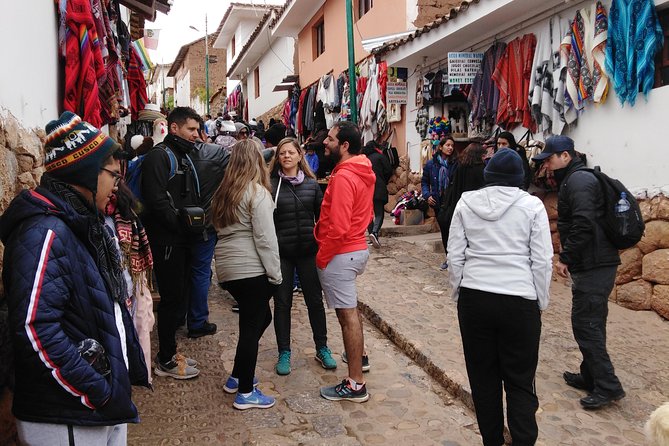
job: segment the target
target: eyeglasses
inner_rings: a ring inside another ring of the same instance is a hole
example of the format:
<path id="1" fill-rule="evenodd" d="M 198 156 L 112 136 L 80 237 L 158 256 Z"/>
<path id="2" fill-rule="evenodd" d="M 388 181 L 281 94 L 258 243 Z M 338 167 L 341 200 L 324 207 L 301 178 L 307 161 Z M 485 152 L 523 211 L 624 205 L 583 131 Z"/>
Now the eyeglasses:
<path id="1" fill-rule="evenodd" d="M 114 186 L 117 187 L 120 181 L 123 177 L 123 175 L 117 172 L 110 170 L 106 168 L 102 167 L 100 170 L 104 171 L 110 174 L 114 179 Z"/>

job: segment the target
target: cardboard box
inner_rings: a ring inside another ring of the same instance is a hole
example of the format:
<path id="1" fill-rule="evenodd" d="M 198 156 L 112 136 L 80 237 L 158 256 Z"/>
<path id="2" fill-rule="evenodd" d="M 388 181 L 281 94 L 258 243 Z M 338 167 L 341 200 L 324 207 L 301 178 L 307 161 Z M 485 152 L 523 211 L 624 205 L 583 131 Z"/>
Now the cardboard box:
<path id="1" fill-rule="evenodd" d="M 400 224 L 405 226 L 416 225 L 422 225 L 424 222 L 424 216 L 422 211 L 414 209 L 411 210 L 403 209 L 400 215 Z"/>

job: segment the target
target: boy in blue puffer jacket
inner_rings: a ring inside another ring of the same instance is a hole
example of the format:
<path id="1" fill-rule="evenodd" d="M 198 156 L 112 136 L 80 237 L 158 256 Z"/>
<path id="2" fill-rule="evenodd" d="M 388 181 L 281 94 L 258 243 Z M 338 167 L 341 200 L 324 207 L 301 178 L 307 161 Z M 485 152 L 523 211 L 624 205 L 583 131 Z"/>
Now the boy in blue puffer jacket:
<path id="1" fill-rule="evenodd" d="M 137 409 L 131 399 L 131 384 L 149 386 L 147 368 L 132 320 L 125 303 L 128 291 L 119 254 L 112 236 L 103 223 L 104 211 L 121 178 L 119 159 L 120 146 L 99 130 L 70 112 L 64 112 L 59 119 L 47 124 L 45 172 L 36 190 L 24 190 L 14 199 L 0 221 L 0 237 L 5 245 L 3 279 L 9 310 L 9 325 L 15 353 L 16 380 L 13 407 L 20 442 L 24 444 L 102 444 L 126 445 L 127 440 L 127 423 L 139 421 Z"/>

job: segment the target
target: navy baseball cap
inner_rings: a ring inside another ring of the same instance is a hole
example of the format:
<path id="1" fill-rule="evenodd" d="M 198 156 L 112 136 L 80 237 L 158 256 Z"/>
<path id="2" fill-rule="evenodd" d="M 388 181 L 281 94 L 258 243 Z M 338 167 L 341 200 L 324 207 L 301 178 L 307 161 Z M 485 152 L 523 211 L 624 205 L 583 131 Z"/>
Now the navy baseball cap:
<path id="1" fill-rule="evenodd" d="M 574 151 L 574 142 L 571 138 L 566 136 L 559 135 L 549 137 L 546 141 L 545 146 L 542 152 L 536 156 L 532 158 L 535 161 L 540 161 L 544 160 L 548 158 L 554 154 L 566 151 Z"/>

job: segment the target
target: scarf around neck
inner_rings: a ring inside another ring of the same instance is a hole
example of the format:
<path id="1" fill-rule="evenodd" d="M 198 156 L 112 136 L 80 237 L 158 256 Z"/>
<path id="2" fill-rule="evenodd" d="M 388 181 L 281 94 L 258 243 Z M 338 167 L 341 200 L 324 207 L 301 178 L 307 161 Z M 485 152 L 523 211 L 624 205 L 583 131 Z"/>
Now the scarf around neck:
<path id="1" fill-rule="evenodd" d="M 436 159 L 440 165 L 439 169 L 438 192 L 440 197 L 444 191 L 447 187 L 449 182 L 449 174 L 448 170 L 449 164 L 447 160 L 438 155 L 437 154 Z"/>
<path id="2" fill-rule="evenodd" d="M 305 174 L 302 170 L 298 170 L 297 176 L 287 176 L 280 168 L 278 171 L 278 176 L 284 180 L 288 181 L 294 186 L 298 186 L 296 185 L 302 184 L 305 178 Z"/>
<path id="3" fill-rule="evenodd" d="M 121 263 L 120 254 L 114 243 L 113 237 L 103 223 L 101 216 L 83 196 L 70 185 L 57 180 L 47 175 L 43 175 L 41 185 L 46 189 L 56 195 L 71 207 L 74 211 L 85 219 L 85 223 L 81 225 L 77 222 L 76 227 L 72 227 L 73 231 L 85 246 L 96 264 L 105 284 L 107 291 L 114 302 L 124 302 L 127 294 Z"/>

